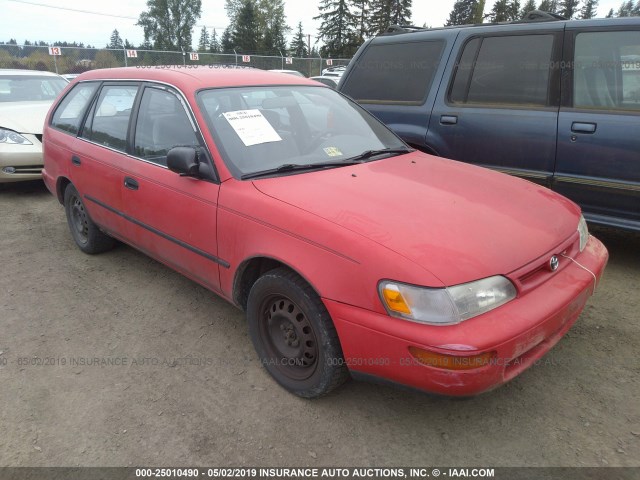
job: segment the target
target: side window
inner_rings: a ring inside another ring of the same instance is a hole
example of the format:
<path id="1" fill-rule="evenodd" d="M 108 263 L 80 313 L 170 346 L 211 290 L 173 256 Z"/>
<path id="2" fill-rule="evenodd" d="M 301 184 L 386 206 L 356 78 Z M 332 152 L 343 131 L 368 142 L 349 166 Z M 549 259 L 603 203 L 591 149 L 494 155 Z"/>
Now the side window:
<path id="1" fill-rule="evenodd" d="M 550 34 L 528 35 L 477 38 L 467 43 L 459 61 L 448 99 L 453 103 L 464 104 L 497 104 L 531 106 L 546 106 L 548 102 L 554 36 Z"/>
<path id="2" fill-rule="evenodd" d="M 575 60 L 574 64 L 573 103 L 575 108 L 588 108 L 622 110 L 640 110 L 640 31 L 617 31 L 613 32 L 587 32 L 577 34 L 575 42 Z"/>
<path id="3" fill-rule="evenodd" d="M 146 88 L 143 93 L 136 124 L 134 144 L 134 152 L 136 156 L 157 164 L 166 166 L 166 157 L 169 150 L 176 146 L 198 146 L 199 144 L 191 123 L 179 98 L 172 92 L 157 88 Z"/>
<path id="4" fill-rule="evenodd" d="M 356 100 L 366 103 L 375 103 L 422 104 L 430 89 L 443 52 L 444 40 L 388 44 L 372 44 L 352 67 L 342 91 Z"/>
<path id="5" fill-rule="evenodd" d="M 79 133 L 80 124 L 87 108 L 98 86 L 98 83 L 79 83 L 69 92 L 57 108 L 52 117 L 51 125 L 56 128 L 70 133 L 75 135 Z"/>
<path id="6" fill-rule="evenodd" d="M 112 85 L 103 87 L 97 101 L 92 108 L 90 116 L 83 131 L 82 136 L 97 143 L 122 151 L 126 150 L 127 133 L 131 111 L 139 86 Z"/>

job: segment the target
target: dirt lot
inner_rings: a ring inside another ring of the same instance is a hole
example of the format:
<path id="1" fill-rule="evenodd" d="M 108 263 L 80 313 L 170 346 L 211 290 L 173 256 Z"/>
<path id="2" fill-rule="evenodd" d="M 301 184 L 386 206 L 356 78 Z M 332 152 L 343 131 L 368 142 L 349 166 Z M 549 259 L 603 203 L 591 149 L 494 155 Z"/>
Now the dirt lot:
<path id="1" fill-rule="evenodd" d="M 1 466 L 233 466 L 404 466 L 408 465 L 495 466 L 640 466 L 640 371 L 637 353 L 640 342 L 640 235 L 593 229 L 610 249 L 611 258 L 603 283 L 572 330 L 548 356 L 547 361 L 495 391 L 469 400 L 439 398 L 353 381 L 326 398 L 312 402 L 296 398 L 278 387 L 258 364 L 241 312 L 206 290 L 131 248 L 122 246 L 104 255 L 86 256 L 73 245 L 62 208 L 40 183 L 0 187 L 0 454 Z M 94 359 L 111 361 L 112 365 L 86 365 Z"/>

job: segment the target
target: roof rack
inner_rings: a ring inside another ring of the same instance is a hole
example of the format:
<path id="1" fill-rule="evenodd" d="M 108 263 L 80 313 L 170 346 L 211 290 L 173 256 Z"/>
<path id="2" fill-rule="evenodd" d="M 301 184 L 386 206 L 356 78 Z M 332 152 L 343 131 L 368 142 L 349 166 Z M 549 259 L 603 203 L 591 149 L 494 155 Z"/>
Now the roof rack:
<path id="1" fill-rule="evenodd" d="M 427 29 L 426 28 L 409 25 L 398 25 L 394 24 L 389 26 L 386 31 L 383 32 L 383 35 L 387 35 L 401 33 L 406 33 L 418 31 Z"/>
<path id="2" fill-rule="evenodd" d="M 511 23 L 531 23 L 553 21 L 559 21 L 568 20 L 567 18 L 555 13 L 538 10 L 534 10 L 529 12 L 520 20 Z"/>
<path id="3" fill-rule="evenodd" d="M 419 27 L 411 25 L 390 25 L 387 30 L 380 34 L 384 36 L 391 35 L 417 32 L 427 30 L 437 30 L 458 28 L 481 27 L 479 26 L 500 25 L 531 23 L 558 21 L 566 21 L 568 19 L 558 14 L 539 10 L 534 10 L 527 13 L 521 20 L 506 22 L 500 22 L 495 24 L 487 23 L 472 24 L 440 27 L 432 28 Z"/>

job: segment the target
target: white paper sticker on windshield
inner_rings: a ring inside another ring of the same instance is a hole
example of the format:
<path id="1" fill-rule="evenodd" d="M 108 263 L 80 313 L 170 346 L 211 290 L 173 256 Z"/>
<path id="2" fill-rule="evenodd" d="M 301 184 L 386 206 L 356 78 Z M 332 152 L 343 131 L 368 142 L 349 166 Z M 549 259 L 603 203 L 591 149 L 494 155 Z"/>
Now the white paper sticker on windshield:
<path id="1" fill-rule="evenodd" d="M 246 146 L 250 146 L 264 143 L 281 141 L 281 138 L 261 112 L 255 108 L 251 110 L 247 110 L 228 112 L 224 113 L 224 116 Z"/>

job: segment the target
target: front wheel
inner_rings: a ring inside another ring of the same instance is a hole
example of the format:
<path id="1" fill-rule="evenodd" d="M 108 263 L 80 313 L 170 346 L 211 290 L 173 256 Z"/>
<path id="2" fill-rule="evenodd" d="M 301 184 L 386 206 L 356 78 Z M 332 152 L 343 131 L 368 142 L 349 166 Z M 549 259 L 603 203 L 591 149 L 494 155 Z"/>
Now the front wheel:
<path id="1" fill-rule="evenodd" d="M 76 188 L 71 183 L 65 188 L 64 199 L 64 203 L 68 224 L 73 238 L 77 246 L 84 252 L 90 254 L 94 254 L 103 252 L 113 248 L 115 240 L 102 232 L 95 223 L 91 220 L 80 195 Z"/>
<path id="2" fill-rule="evenodd" d="M 314 398 L 325 395 L 343 383 L 349 376 L 336 330 L 324 305 L 316 293 L 301 277 L 287 269 L 282 268 L 270 271 L 257 280 L 250 291 L 247 307 L 247 315 L 250 336 L 263 365 L 276 381 L 287 390 L 301 397 Z"/>

